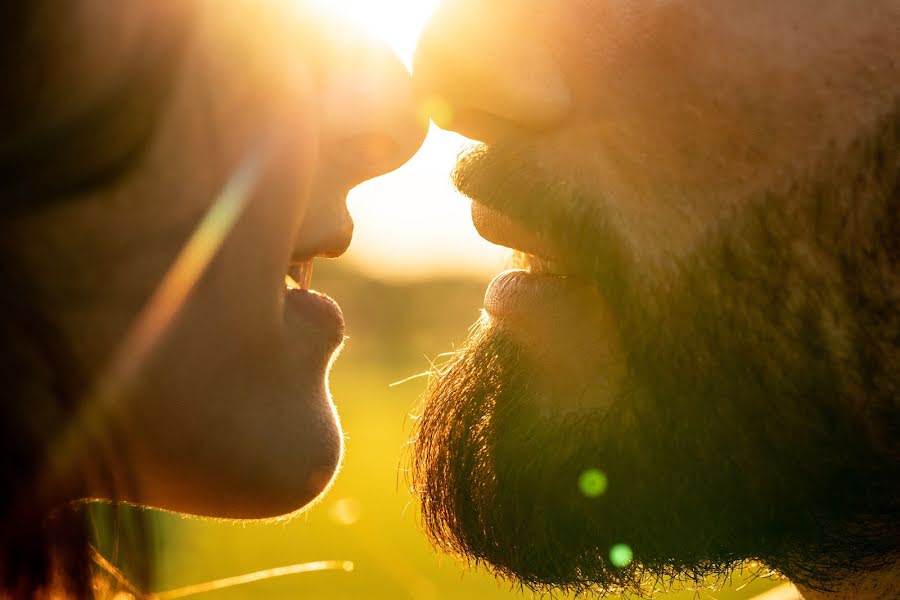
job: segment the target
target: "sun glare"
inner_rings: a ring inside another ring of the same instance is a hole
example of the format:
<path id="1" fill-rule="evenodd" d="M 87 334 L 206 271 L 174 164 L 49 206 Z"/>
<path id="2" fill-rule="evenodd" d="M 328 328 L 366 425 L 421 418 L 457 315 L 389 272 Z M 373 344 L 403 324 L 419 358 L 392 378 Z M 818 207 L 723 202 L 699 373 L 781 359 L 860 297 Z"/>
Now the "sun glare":
<path id="1" fill-rule="evenodd" d="M 323 11 L 334 14 L 352 23 L 370 35 L 390 45 L 406 64 L 410 65 L 418 36 L 427 20 L 436 8 L 440 0 L 312 0 L 312 4 Z"/>
<path id="2" fill-rule="evenodd" d="M 368 273 L 386 278 L 415 279 L 443 274 L 465 274 L 486 277 L 504 268 L 508 251 L 488 243 L 478 236 L 471 221 L 469 202 L 454 190 L 448 178 L 458 153 L 472 142 L 464 137 L 432 127 L 427 139 L 418 154 L 401 169 L 357 187 L 349 194 L 348 205 L 356 223 L 354 239 L 346 258 Z M 440 0 L 295 0 L 303 5 L 332 15 L 359 28 L 364 33 L 387 44 L 410 69 L 417 41 L 424 26 L 439 5 Z"/>

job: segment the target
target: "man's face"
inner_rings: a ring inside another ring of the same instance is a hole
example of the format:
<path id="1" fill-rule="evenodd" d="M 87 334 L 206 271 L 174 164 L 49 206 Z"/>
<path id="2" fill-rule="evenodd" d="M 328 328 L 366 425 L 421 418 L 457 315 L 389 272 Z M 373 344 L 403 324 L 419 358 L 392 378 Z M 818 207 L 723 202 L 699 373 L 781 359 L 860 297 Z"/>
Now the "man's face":
<path id="1" fill-rule="evenodd" d="M 701 577 L 750 558 L 762 559 L 798 581 L 820 582 L 897 551 L 894 533 L 869 532 L 894 509 L 897 474 L 897 386 L 898 140 L 900 10 L 895 3 L 795 2 L 446 1 L 421 40 L 414 76 L 423 90 L 437 97 L 439 123 L 485 142 L 462 159 L 455 174 L 458 187 L 473 199 L 473 220 L 484 238 L 518 250 L 522 270 L 499 275 L 486 293 L 485 313 L 466 348 L 444 367 L 430 389 L 416 435 L 412 472 L 427 527 L 436 542 L 534 586 L 640 588 L 647 575 Z"/>

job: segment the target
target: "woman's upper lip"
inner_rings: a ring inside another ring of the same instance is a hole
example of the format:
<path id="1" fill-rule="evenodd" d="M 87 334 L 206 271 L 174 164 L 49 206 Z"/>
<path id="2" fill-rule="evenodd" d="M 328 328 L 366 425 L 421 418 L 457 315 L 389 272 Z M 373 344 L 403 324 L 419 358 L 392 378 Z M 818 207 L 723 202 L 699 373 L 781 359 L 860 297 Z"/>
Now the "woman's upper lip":
<path id="1" fill-rule="evenodd" d="M 291 258 L 293 262 L 300 262 L 319 257 L 326 258 L 336 258 L 344 254 L 351 243 L 354 230 L 354 222 L 346 207 L 346 193 L 340 200 L 325 204 L 320 202 L 313 205 L 307 213 L 306 217 L 297 234 L 297 241 L 294 246 Z"/>

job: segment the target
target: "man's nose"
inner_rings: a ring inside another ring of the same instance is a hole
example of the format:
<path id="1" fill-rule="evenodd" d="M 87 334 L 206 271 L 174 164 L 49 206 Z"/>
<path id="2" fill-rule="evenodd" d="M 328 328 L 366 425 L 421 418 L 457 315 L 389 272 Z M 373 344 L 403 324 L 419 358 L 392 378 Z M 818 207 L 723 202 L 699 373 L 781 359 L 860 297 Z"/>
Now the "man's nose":
<path id="1" fill-rule="evenodd" d="M 324 158 L 333 169 L 341 172 L 352 186 L 395 169 L 412 157 L 421 145 L 427 132 L 428 123 L 421 113 L 409 72 L 397 57 L 385 45 L 361 37 L 350 43 L 341 44 L 329 58 L 327 68 L 323 69 L 323 86 L 321 115 Z"/>
<path id="2" fill-rule="evenodd" d="M 551 127 L 566 116 L 572 104 L 567 84 L 548 46 L 531 33 L 522 32 L 522 22 L 515 14 L 515 3 L 478 0 L 446 0 L 435 13 L 423 32 L 414 60 L 414 77 L 417 88 L 432 110 L 432 117 L 439 126 L 482 141 L 492 141 L 511 129 L 539 130 Z"/>

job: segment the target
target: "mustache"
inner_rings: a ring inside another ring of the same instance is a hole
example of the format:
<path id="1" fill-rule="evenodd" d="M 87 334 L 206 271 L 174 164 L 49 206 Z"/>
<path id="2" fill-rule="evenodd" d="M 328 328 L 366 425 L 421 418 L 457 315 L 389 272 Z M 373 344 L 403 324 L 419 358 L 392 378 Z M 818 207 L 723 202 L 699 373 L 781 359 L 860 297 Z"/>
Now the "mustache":
<path id="1" fill-rule="evenodd" d="M 516 140 L 494 145 L 480 145 L 460 155 L 451 177 L 455 187 L 472 200 L 503 214 L 552 244 L 558 252 L 558 259 L 567 270 L 590 279 L 602 279 L 609 290 L 622 289 L 631 258 L 623 239 L 610 220 L 605 209 L 609 201 L 601 190 L 586 190 L 575 183 L 550 174 L 539 167 L 532 145 L 526 140 Z"/>

